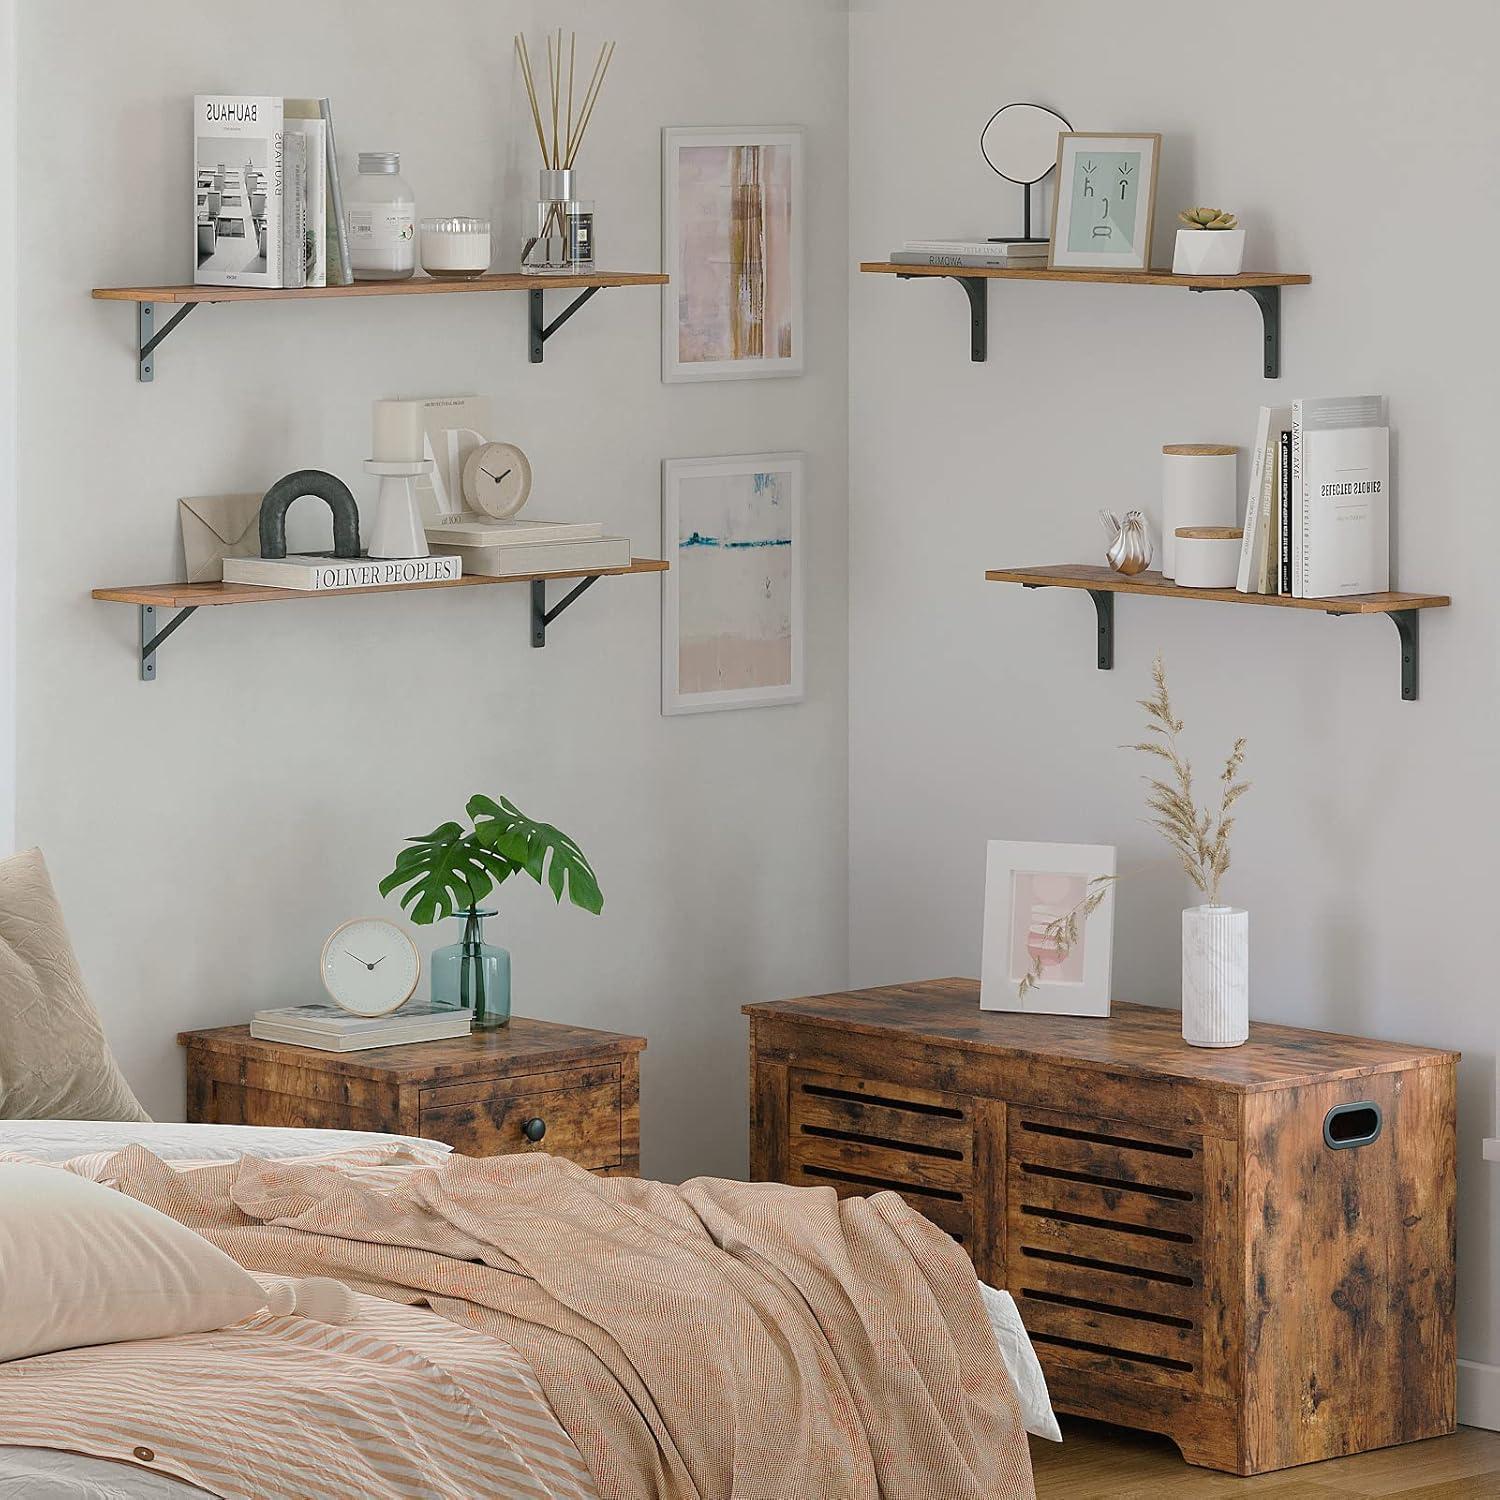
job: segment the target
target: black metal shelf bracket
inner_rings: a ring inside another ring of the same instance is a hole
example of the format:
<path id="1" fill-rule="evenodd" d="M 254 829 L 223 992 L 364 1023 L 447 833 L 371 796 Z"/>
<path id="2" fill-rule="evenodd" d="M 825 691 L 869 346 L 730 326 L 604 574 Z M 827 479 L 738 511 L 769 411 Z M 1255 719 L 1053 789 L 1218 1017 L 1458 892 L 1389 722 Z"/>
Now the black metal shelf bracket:
<path id="1" fill-rule="evenodd" d="M 154 381 L 154 352 L 173 330 L 200 304 L 191 302 L 184 304 L 179 311 L 158 329 L 157 324 L 157 306 L 153 301 L 137 302 L 138 366 L 138 379 L 141 383 Z"/>
<path id="2" fill-rule="evenodd" d="M 163 626 L 158 629 L 158 613 L 155 606 L 139 605 L 138 610 L 139 638 L 139 675 L 142 682 L 154 682 L 157 675 L 156 654 L 159 648 L 196 610 L 198 606 L 188 606 L 181 609 Z"/>
<path id="3" fill-rule="evenodd" d="M 602 288 L 597 286 L 585 288 L 551 323 L 545 323 L 543 290 L 539 288 L 529 290 L 529 359 L 531 363 L 543 363 L 545 341 L 555 333 L 587 302 Z"/>
<path id="4" fill-rule="evenodd" d="M 1419 690 L 1420 642 L 1419 626 L 1421 611 L 1416 609 L 1396 609 L 1384 611 L 1394 624 L 1397 630 L 1401 657 L 1400 670 L 1402 701 L 1412 702 L 1418 700 Z M 1344 618 L 1346 612 L 1328 611 Z"/>
<path id="5" fill-rule="evenodd" d="M 530 623 L 531 645 L 535 648 L 543 648 L 546 644 L 546 627 L 595 583 L 601 575 L 596 574 L 585 577 L 549 610 L 546 606 L 546 592 L 544 579 L 534 579 L 531 583 L 531 619 Z"/>
<path id="6" fill-rule="evenodd" d="M 954 275 L 945 279 L 952 279 L 964 289 L 970 305 L 971 362 L 985 362 L 987 358 L 988 294 L 989 278 Z M 933 278 L 908 276 L 897 272 L 899 280 L 920 280 Z"/>
<path id="7" fill-rule="evenodd" d="M 1112 670 L 1114 665 L 1114 591 L 1088 589 L 1096 614 L 1096 664 L 1098 669 L 1104 671 Z M 1027 589 L 1038 589 L 1049 585 L 1035 583 L 1027 583 L 1022 586 Z"/>
<path id="8" fill-rule="evenodd" d="M 1268 379 L 1280 378 L 1281 287 L 1277 285 L 1238 288 L 1192 287 L 1193 292 L 1207 292 L 1229 290 L 1243 290 L 1251 296 L 1260 308 L 1263 325 L 1263 376 Z"/>

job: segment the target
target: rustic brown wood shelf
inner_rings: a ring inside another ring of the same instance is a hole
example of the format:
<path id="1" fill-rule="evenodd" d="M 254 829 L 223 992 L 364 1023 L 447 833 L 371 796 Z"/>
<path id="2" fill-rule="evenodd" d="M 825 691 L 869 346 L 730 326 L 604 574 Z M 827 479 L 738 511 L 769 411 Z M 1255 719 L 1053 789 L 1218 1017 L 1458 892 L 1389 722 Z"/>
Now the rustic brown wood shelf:
<path id="1" fill-rule="evenodd" d="M 138 609 L 141 681 L 156 680 L 156 653 L 167 638 L 200 607 L 320 600 L 390 592 L 412 593 L 438 589 L 526 583 L 531 589 L 530 636 L 532 647 L 545 647 L 547 626 L 601 577 L 665 572 L 670 564 L 660 559 L 634 558 L 628 566 L 499 577 L 468 575 L 456 579 L 421 583 L 314 591 L 303 591 L 215 582 L 154 584 L 93 589 L 93 599 L 135 605 Z M 557 579 L 576 579 L 580 581 L 549 610 L 546 604 L 545 582 Z M 178 612 L 163 626 L 158 625 L 157 610 L 174 608 Z"/>
<path id="2" fill-rule="evenodd" d="M 1310 284 L 1311 275 L 1300 273 L 1244 273 L 1232 276 L 1177 275 L 1166 269 L 1139 271 L 1062 270 L 1043 267 L 994 269 L 957 267 L 902 265 L 891 262 L 864 262 L 859 266 L 862 273 L 893 275 L 900 278 L 945 277 L 957 281 L 968 295 L 971 309 L 971 360 L 982 363 L 987 357 L 988 306 L 987 290 L 989 280 L 1021 280 L 1184 288 L 1192 292 L 1246 291 L 1260 307 L 1263 323 L 1263 373 L 1267 379 L 1280 376 L 1281 287 Z"/>
<path id="3" fill-rule="evenodd" d="M 527 275 L 516 273 L 491 274 L 467 280 L 449 280 L 420 276 L 404 281 L 358 282 L 353 285 L 295 289 L 177 285 L 95 288 L 91 295 L 98 300 L 136 303 L 138 380 L 153 381 L 156 349 L 195 307 L 204 304 L 263 301 L 290 301 L 418 295 L 454 295 L 525 290 L 529 299 L 528 352 L 530 363 L 542 363 L 544 344 L 566 321 L 601 289 L 666 284 L 669 277 L 657 272 L 595 272 L 582 275 Z M 549 290 L 575 291 L 579 294 L 549 324 L 544 318 L 543 293 Z M 178 306 L 179 311 L 158 328 L 158 305 Z"/>
<path id="4" fill-rule="evenodd" d="M 1089 591 L 1097 612 L 1098 669 L 1109 670 L 1113 667 L 1113 595 L 1124 593 L 1242 605 L 1319 611 L 1333 616 L 1387 614 L 1397 627 L 1402 656 L 1401 684 L 1403 700 L 1415 701 L 1418 695 L 1419 643 L 1419 611 L 1450 606 L 1452 600 L 1446 595 L 1391 592 L 1329 598 L 1297 598 L 1280 595 L 1245 594 L 1233 589 L 1202 589 L 1181 587 L 1152 570 L 1127 578 L 1102 565 L 1067 564 L 1038 567 L 987 570 L 987 581 L 1019 584 L 1025 588 L 1062 587 Z"/>

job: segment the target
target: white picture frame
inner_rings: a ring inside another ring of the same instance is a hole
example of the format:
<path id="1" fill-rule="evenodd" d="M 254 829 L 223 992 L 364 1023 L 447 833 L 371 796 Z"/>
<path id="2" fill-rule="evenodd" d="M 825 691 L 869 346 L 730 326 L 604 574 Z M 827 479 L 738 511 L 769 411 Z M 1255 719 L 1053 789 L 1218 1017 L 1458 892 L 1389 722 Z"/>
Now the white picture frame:
<path id="1" fill-rule="evenodd" d="M 669 282 L 662 290 L 662 380 L 671 383 L 801 375 L 805 364 L 804 131 L 796 126 L 769 127 L 667 127 L 662 130 L 662 257 Z M 754 166 L 764 205 L 755 255 L 746 258 L 744 276 L 759 278 L 743 295 L 736 296 L 731 209 L 733 173 Z"/>
<path id="2" fill-rule="evenodd" d="M 671 565 L 663 576 L 662 663 L 662 711 L 664 716 L 791 704 L 804 698 L 805 546 L 803 524 L 804 455 L 784 452 L 663 461 L 663 555 Z"/>
<path id="3" fill-rule="evenodd" d="M 987 845 L 985 905 L 980 1004 L 982 1010 L 1101 1017 L 1109 1015 L 1112 980 L 1112 949 L 1116 850 L 1113 846 L 1060 844 L 992 840 Z M 1108 879 L 1101 902 L 1081 925 L 1078 940 L 1064 958 L 1047 963 L 1036 982 L 1021 996 L 1019 986 L 1039 953 L 1057 950 L 1044 934 L 1046 923 L 1078 908 L 1095 882 Z"/>
<path id="4" fill-rule="evenodd" d="M 1055 269 L 1132 271 L 1150 268 L 1161 135 L 1157 133 L 1061 132 L 1059 136 L 1048 266 Z"/>

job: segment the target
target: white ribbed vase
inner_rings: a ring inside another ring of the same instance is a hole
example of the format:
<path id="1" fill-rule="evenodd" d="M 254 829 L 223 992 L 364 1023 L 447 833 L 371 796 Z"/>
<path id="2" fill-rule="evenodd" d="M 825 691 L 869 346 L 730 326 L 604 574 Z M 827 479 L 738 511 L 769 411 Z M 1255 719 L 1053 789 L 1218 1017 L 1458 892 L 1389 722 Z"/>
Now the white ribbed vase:
<path id="1" fill-rule="evenodd" d="M 1182 1031 L 1185 1042 L 1200 1047 L 1231 1047 L 1243 1044 L 1248 1039 L 1248 911 L 1221 905 L 1205 905 L 1184 909 L 1182 919 Z"/>

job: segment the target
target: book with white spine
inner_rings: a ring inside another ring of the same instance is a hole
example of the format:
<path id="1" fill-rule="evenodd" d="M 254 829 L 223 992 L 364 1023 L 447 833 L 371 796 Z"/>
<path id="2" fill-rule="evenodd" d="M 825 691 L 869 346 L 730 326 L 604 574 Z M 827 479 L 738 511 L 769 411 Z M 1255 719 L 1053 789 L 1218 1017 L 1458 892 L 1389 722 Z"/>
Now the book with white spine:
<path id="1" fill-rule="evenodd" d="M 1319 435 L 1352 429 L 1385 429 L 1385 400 L 1379 394 L 1348 397 L 1298 398 L 1292 408 L 1292 592 L 1295 597 L 1325 597 L 1325 589 L 1308 587 L 1308 568 L 1318 546 L 1332 548 L 1317 569 L 1317 582 L 1326 583 L 1330 577 L 1387 577 L 1365 588 L 1342 587 L 1340 593 L 1376 592 L 1388 588 L 1388 446 L 1383 460 L 1371 441 L 1356 446 L 1323 442 Z M 1322 493 L 1322 485 L 1340 483 L 1333 469 L 1342 462 L 1359 471 L 1359 482 L 1379 483 L 1379 489 L 1348 497 Z M 1329 528 L 1337 518 L 1359 532 L 1368 526 L 1382 535 L 1339 541 Z M 1355 506 L 1330 507 L 1323 502 L 1340 497 L 1368 501 L 1367 511 Z M 1316 476 L 1310 479 L 1309 458 L 1313 447 L 1317 447 Z M 1317 486 L 1318 504 L 1310 509 L 1308 499 Z"/>
<path id="2" fill-rule="evenodd" d="M 387 588 L 457 580 L 463 574 L 463 563 L 457 556 L 432 556 L 408 559 L 338 558 L 325 554 L 296 554 L 283 558 L 225 557 L 223 579 L 225 583 L 313 592 L 363 588 Z"/>
<path id="3" fill-rule="evenodd" d="M 603 536 L 603 522 L 560 522 L 517 518 L 499 520 L 478 512 L 463 512 L 441 518 L 437 523 L 427 525 L 425 532 L 428 542 L 449 546 L 489 547 L 523 545 L 534 543 L 589 541 Z"/>
<path id="4" fill-rule="evenodd" d="M 1045 240 L 1028 241 L 954 240 L 927 239 L 903 241 L 898 248 L 898 253 L 926 253 L 961 256 L 965 255 L 1004 258 L 1046 258 L 1050 243 Z"/>
<path id="5" fill-rule="evenodd" d="M 461 561 L 465 574 L 492 577 L 520 577 L 550 573 L 582 573 L 595 570 L 627 568 L 631 562 L 631 546 L 628 538 L 603 536 L 584 541 L 523 543 L 504 546 L 450 546 L 443 543 L 434 549 L 441 557 Z"/>
<path id="6" fill-rule="evenodd" d="M 284 114 L 282 98 L 270 96 L 197 95 L 194 101 L 194 154 L 195 284 L 279 288 L 283 286 Z"/>

